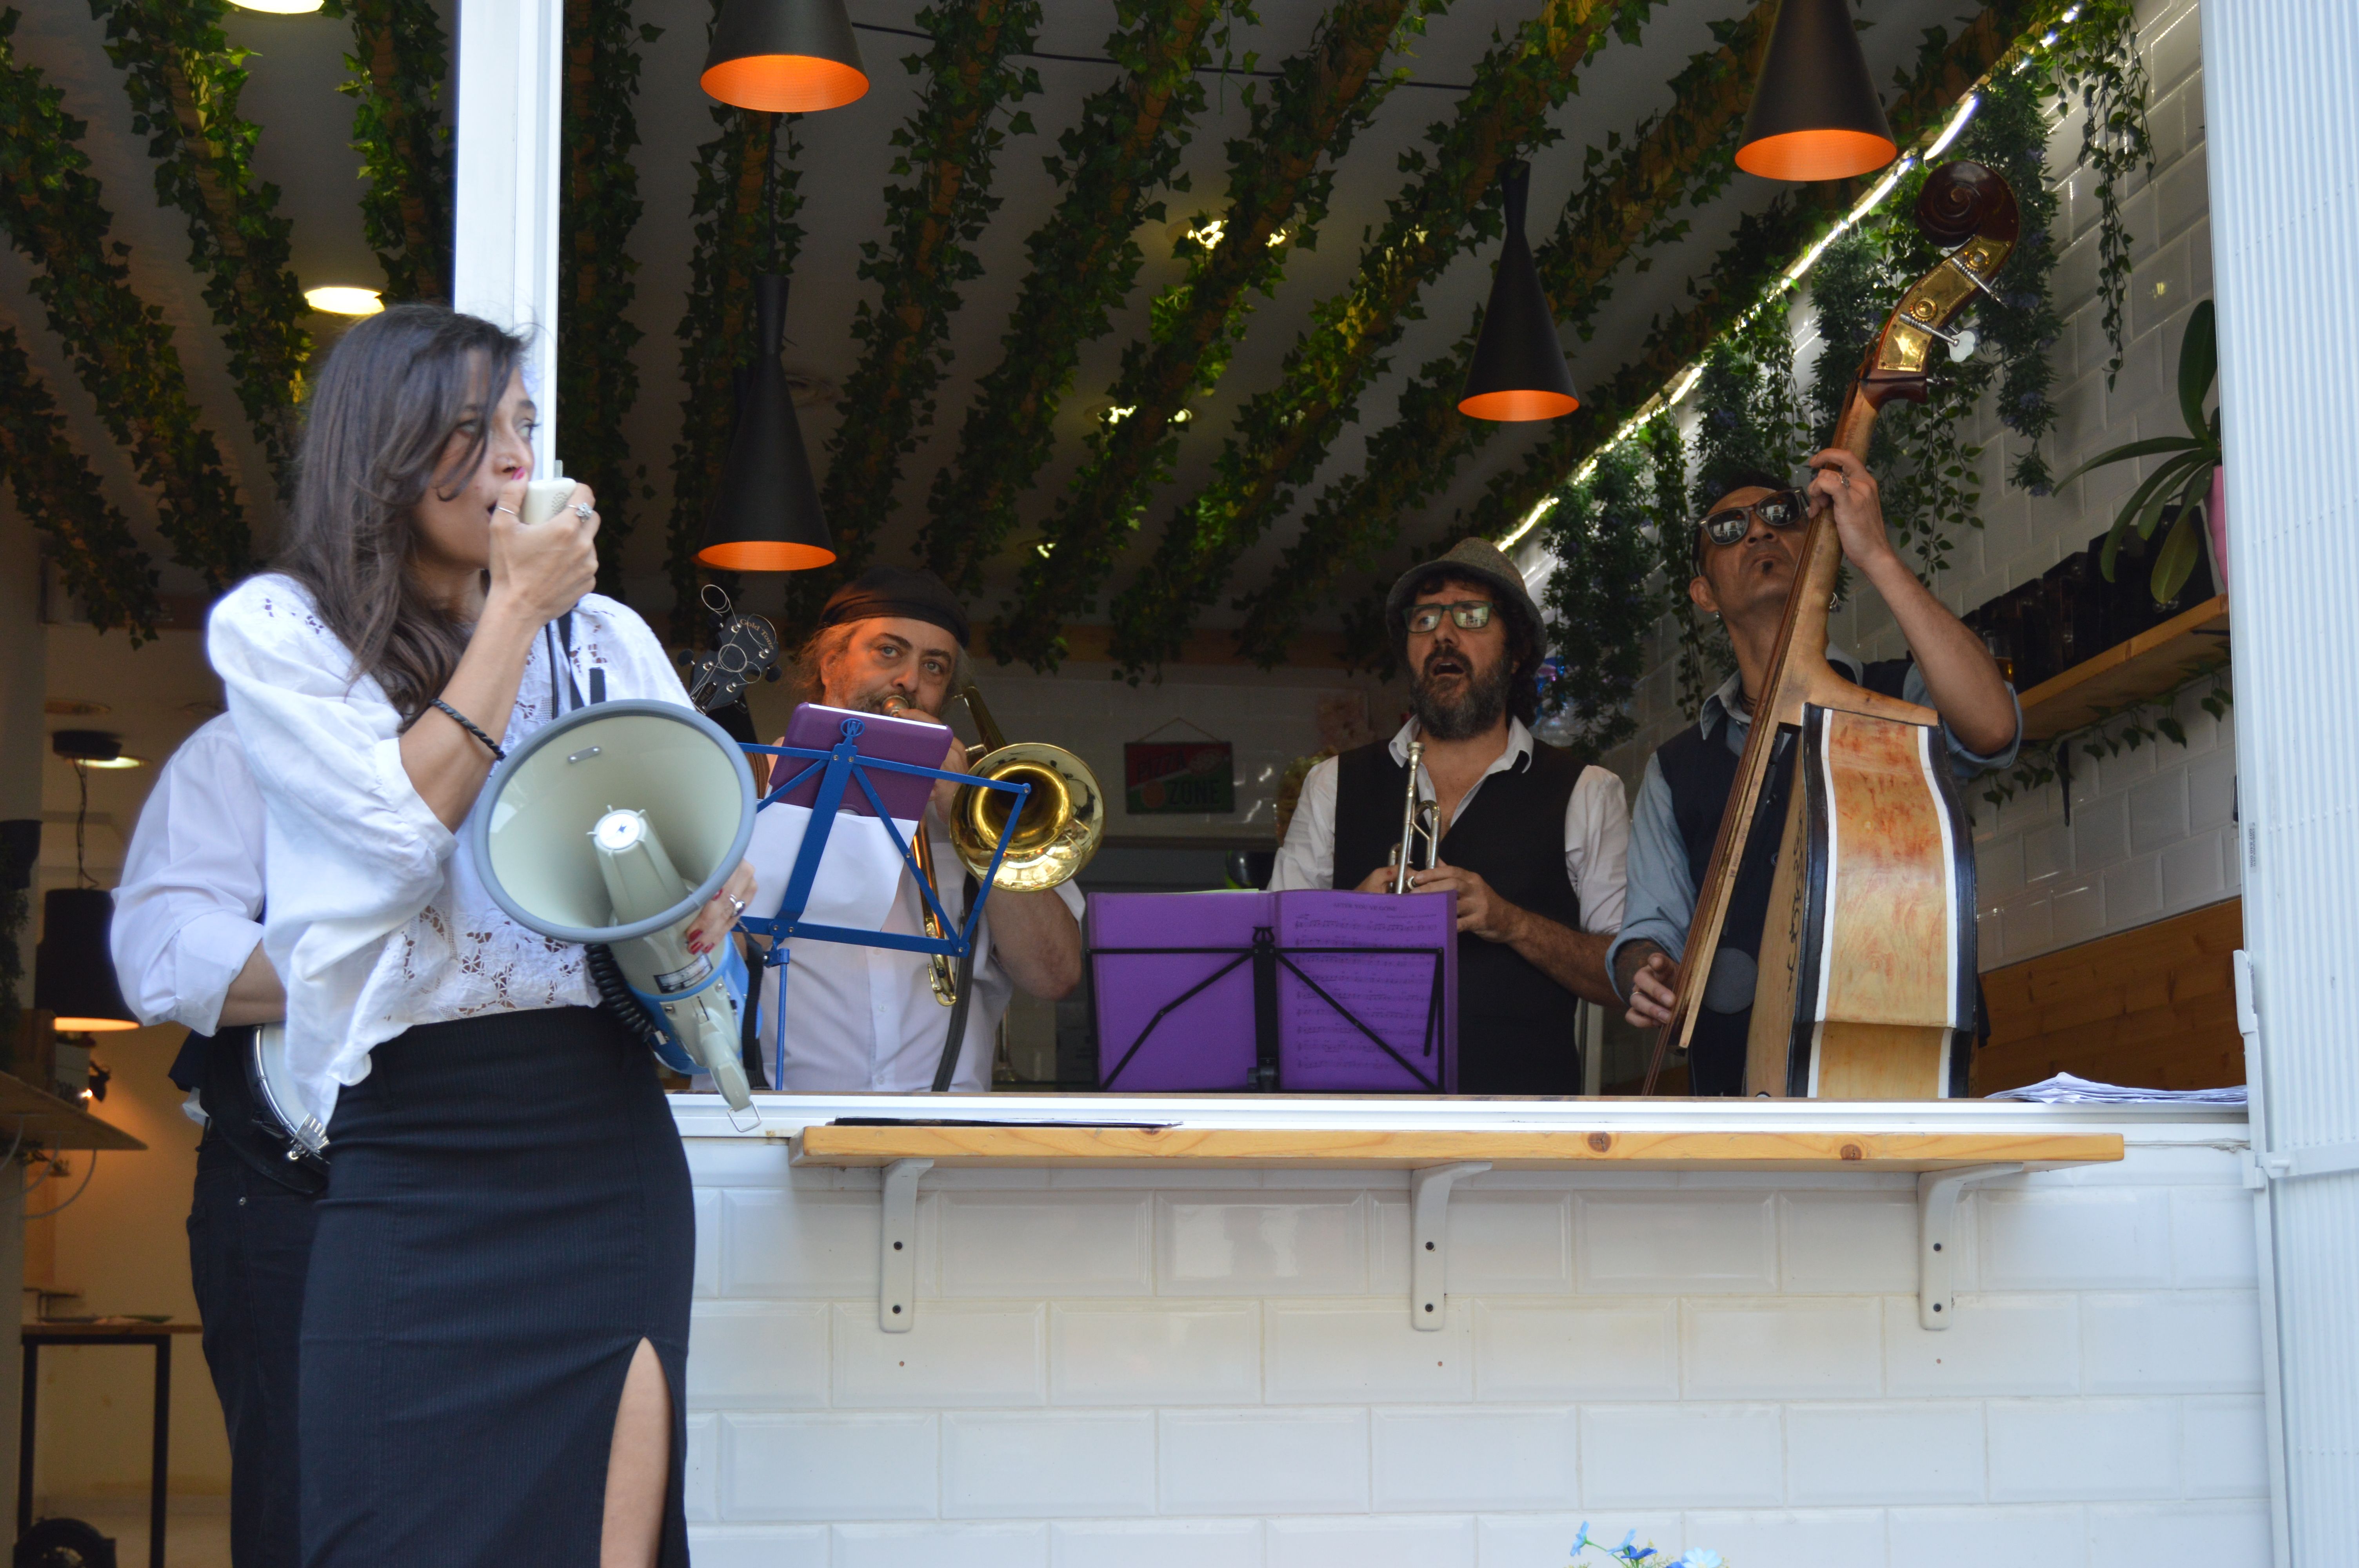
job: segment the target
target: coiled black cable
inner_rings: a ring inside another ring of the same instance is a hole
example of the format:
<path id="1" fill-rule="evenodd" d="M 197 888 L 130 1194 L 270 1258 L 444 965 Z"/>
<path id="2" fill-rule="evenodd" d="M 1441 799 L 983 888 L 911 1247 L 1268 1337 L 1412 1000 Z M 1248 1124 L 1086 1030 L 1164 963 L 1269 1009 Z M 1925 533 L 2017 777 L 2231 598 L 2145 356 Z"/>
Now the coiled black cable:
<path id="1" fill-rule="evenodd" d="M 605 1010 L 636 1038 L 653 1051 L 663 1037 L 647 1009 L 636 997 L 625 978 L 610 946 L 603 944 L 585 945 L 587 968 Z"/>

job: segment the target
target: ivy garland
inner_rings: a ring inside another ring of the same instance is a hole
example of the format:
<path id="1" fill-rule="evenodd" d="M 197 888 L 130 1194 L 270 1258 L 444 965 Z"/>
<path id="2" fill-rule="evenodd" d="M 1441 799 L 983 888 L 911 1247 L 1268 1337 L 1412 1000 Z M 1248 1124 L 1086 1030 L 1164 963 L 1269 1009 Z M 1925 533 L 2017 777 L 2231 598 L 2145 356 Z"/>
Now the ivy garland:
<path id="1" fill-rule="evenodd" d="M 644 482 L 645 464 L 632 465 L 624 425 L 640 389 L 632 352 L 644 335 L 629 316 L 637 265 L 620 241 L 634 231 L 643 211 L 631 151 L 640 144 L 635 108 L 642 60 L 636 45 L 657 42 L 662 29 L 633 23 L 630 0 L 566 0 L 566 82 L 562 149 L 567 165 L 559 283 L 558 406 L 568 471 L 597 494 L 601 517 L 599 591 L 621 598 L 623 557 L 634 503 L 652 494 Z"/>
<path id="2" fill-rule="evenodd" d="M 38 379 L 15 331 L 0 322 L 0 385 L 11 390 L 0 399 L 0 465 L 9 476 L 19 511 L 45 535 L 68 589 L 96 630 L 125 627 L 134 646 L 155 636 L 161 611 L 157 593 L 158 575 L 136 543 L 125 517 L 105 500 L 97 476 L 66 435 L 63 419 L 47 388 Z"/>
<path id="3" fill-rule="evenodd" d="M 2147 114 L 2149 81 L 2143 57 L 2138 51 L 2134 0 L 2088 0 L 2062 22 L 2042 59 L 2042 84 L 2066 113 L 2077 100 L 2083 113 L 2081 160 L 2093 172 L 2100 211 L 2098 289 L 2104 307 L 2103 326 L 2113 351 L 2106 373 L 2109 389 L 2123 364 L 2125 309 L 2131 270 L 2130 238 L 2121 207 L 2122 187 L 2134 170 L 2152 171 L 2153 149 Z"/>
<path id="4" fill-rule="evenodd" d="M 179 209 L 188 217 L 190 265 L 209 279 L 203 294 L 222 333 L 242 407 L 276 479 L 281 501 L 290 499 L 298 434 L 296 410 L 311 345 L 300 288 L 288 265 L 292 222 L 277 211 L 278 188 L 255 178 L 251 164 L 259 129 L 237 113 L 248 51 L 233 48 L 220 26 L 223 0 L 92 0 L 92 15 L 105 17 L 108 55 L 124 73 L 136 133 L 149 135 L 158 201 Z"/>
<path id="5" fill-rule="evenodd" d="M 1060 621 L 1074 606 L 1092 601 L 1136 526 L 1147 495 L 1171 473 L 1189 402 L 1216 386 L 1243 335 L 1256 294 L 1272 297 L 1294 249 L 1313 249 L 1327 211 L 1335 165 L 1407 70 L 1375 74 L 1384 55 L 1423 30 L 1431 0 L 1344 0 L 1327 14 L 1309 49 L 1283 64 L 1277 87 L 1266 100 L 1254 84 L 1241 93 L 1249 114 L 1248 133 L 1228 144 L 1230 206 L 1217 221 L 1219 239 L 1208 246 L 1196 238 L 1213 219 L 1205 212 L 1174 247 L 1189 272 L 1152 302 L 1148 337 L 1129 346 L 1108 400 L 1129 413 L 1098 424 L 1083 463 L 1023 571 L 995 646 L 1002 657 L 1051 668 L 1064 654 Z"/>
<path id="6" fill-rule="evenodd" d="M 438 99 L 448 70 L 448 45 L 432 0 L 324 0 L 322 15 L 350 18 L 356 48 L 344 60 L 348 75 L 338 90 L 355 101 L 352 146 L 362 155 L 361 173 L 370 185 L 362 200 L 363 230 L 386 275 L 388 297 L 396 301 L 448 299 L 454 205 L 452 147 Z"/>
<path id="7" fill-rule="evenodd" d="M 672 455 L 673 503 L 667 533 L 667 570 L 673 595 L 673 635 L 692 643 L 706 618 L 693 613 L 705 569 L 695 557 L 735 414 L 735 377 L 752 341 L 753 278 L 760 271 L 790 273 L 804 231 L 793 219 L 801 205 L 796 146 L 789 130 L 785 163 L 777 161 L 776 135 L 780 116 L 715 105 L 710 112 L 719 133 L 697 149 L 690 294 L 677 333 L 681 347 L 682 427 Z"/>
<path id="8" fill-rule="evenodd" d="M 1697 58 L 1671 81 L 1674 103 L 1639 126 L 1625 145 L 1618 133 L 1587 150 L 1583 181 L 1535 259 L 1559 324 L 1588 336 L 1596 312 L 1611 295 L 1606 279 L 1633 252 L 1681 237 L 1688 224 L 1667 216 L 1679 204 L 1699 205 L 1723 188 L 1734 169 L 1730 137 L 1756 81 L 1778 0 L 1764 0 L 1744 17 L 1713 25 L 1719 49 Z M 1467 418 L 1456 409 L 1480 332 L 1481 309 L 1450 356 L 1428 363 L 1400 398 L 1397 421 L 1369 439 L 1363 471 L 1330 485 L 1312 508 L 1300 535 L 1261 589 L 1239 602 L 1246 613 L 1238 635 L 1239 652 L 1266 668 L 1283 664 L 1306 616 L 1342 577 L 1373 568 L 1376 552 L 1397 536 L 1399 517 L 1449 483 L 1467 458 L 1497 433 L 1497 424 Z"/>
<path id="9" fill-rule="evenodd" d="M 1582 762 L 1594 762 L 1636 730 L 1629 705 L 1643 670 L 1647 630 L 1665 608 L 1650 522 L 1654 512 L 1648 447 L 1630 442 L 1602 460 L 1588 480 L 1566 485 L 1542 535 L 1542 546 L 1555 564 L 1542 596 L 1556 674 L 1543 697 L 1548 741 L 1569 748 Z"/>
<path id="10" fill-rule="evenodd" d="M 1232 21 L 1251 16 L 1235 0 L 1117 0 L 1120 30 L 1107 43 L 1107 54 L 1126 68 L 1125 77 L 1088 99 L 1079 121 L 1060 138 L 1060 156 L 1046 162 L 1066 192 L 1053 215 L 1026 243 L 1032 264 L 1003 340 L 1003 360 L 981 380 L 964 420 L 956 461 L 936 477 L 919 544 L 931 567 L 960 590 L 978 589 L 983 568 L 1015 527 L 1020 496 L 1051 454 L 1054 416 L 1072 381 L 1081 346 L 1109 330 L 1111 311 L 1126 297 L 1145 259 L 1135 231 L 1166 215 L 1155 190 L 1188 189 L 1179 160 L 1207 96 L 1197 71 L 1214 49 L 1226 50 Z"/>
<path id="11" fill-rule="evenodd" d="M 1554 141 L 1549 117 L 1572 90 L 1582 60 L 1611 34 L 1634 43 L 1657 0 L 1549 0 L 1517 32 L 1485 54 L 1452 122 L 1428 130 L 1435 152 L 1404 154 L 1404 168 L 1417 182 L 1388 203 L 1389 220 L 1367 247 L 1353 286 L 1315 307 L 1311 322 L 1288 353 L 1281 384 L 1247 404 L 1216 461 L 1214 478 L 1170 518 L 1151 565 L 1114 600 L 1114 655 L 1134 679 L 1178 654 L 1196 615 L 1215 598 L 1239 558 L 1315 470 L 1332 441 L 1355 415 L 1354 399 L 1370 377 L 1381 373 L 1423 287 L 1470 243 L 1495 237 L 1500 229 L 1494 195 L 1498 168 L 1511 155 Z"/>
<path id="12" fill-rule="evenodd" d="M 903 460 L 935 412 L 935 393 L 949 361 L 947 324 L 962 302 L 961 288 L 983 270 L 972 248 L 1001 200 L 992 193 L 996 158 L 1008 135 L 1032 134 L 1030 116 L 1011 107 L 1041 90 L 1037 70 L 1012 62 L 1032 48 L 1042 13 L 1038 0 L 978 0 L 971 5 L 939 4 L 920 13 L 917 22 L 934 40 L 926 54 L 904 59 L 908 70 L 929 74 L 925 100 L 908 124 L 894 133 L 896 182 L 885 193 L 887 241 L 864 244 L 859 276 L 880 287 L 880 301 L 861 303 L 852 327 L 863 356 L 845 386 L 821 499 L 839 556 L 836 571 L 807 573 L 789 580 L 790 619 L 807 619 L 828 589 L 864 560 L 891 508 Z"/>
<path id="13" fill-rule="evenodd" d="M 60 92 L 45 84 L 41 71 L 17 63 L 11 40 L 20 13 L 0 12 L 0 223 L 38 270 L 29 284 L 113 435 L 129 450 L 141 481 L 158 492 L 158 524 L 178 561 L 198 571 L 216 591 L 250 568 L 250 544 L 242 504 L 190 396 L 168 323 L 131 290 L 122 246 L 108 240 L 111 220 L 80 146 L 86 124 L 62 111 Z"/>
<path id="14" fill-rule="evenodd" d="M 2112 757 L 2167 740 L 2185 750 L 2190 742 L 2175 712 L 2179 697 L 2199 687 L 2206 688 L 2198 704 L 2215 719 L 2224 722 L 2233 705 L 2232 662 L 2225 654 L 2190 665 L 2182 680 L 2167 692 L 2105 709 L 2084 726 L 2034 747 L 2027 747 L 2013 770 L 2002 779 L 1994 779 L 1981 797 L 2002 808 L 2021 789 L 2035 789 L 2061 779 L 2068 783 L 2071 747 L 2078 743 L 2087 754 Z"/>

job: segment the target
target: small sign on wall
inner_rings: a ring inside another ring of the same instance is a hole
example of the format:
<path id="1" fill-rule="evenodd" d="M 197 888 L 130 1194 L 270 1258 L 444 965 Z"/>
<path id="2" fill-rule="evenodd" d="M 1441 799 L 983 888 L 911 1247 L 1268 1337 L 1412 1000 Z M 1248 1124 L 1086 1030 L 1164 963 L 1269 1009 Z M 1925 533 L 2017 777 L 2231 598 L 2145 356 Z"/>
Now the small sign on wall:
<path id="1" fill-rule="evenodd" d="M 1133 741 L 1124 747 L 1126 809 L 1130 815 L 1179 814 L 1228 814 L 1236 810 L 1233 743 L 1214 739 L 1199 730 L 1200 740 L 1175 741 Z"/>

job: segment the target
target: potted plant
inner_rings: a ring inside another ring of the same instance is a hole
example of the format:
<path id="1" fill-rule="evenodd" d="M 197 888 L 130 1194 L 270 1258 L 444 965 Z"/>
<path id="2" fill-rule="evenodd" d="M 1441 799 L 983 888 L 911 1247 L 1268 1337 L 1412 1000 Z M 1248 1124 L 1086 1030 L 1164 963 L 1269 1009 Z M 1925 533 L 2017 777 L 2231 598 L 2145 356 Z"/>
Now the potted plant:
<path id="1" fill-rule="evenodd" d="M 2216 374 L 2217 360 L 2213 302 L 2206 298 L 2190 311 L 2177 367 L 2179 399 L 2189 434 L 2131 442 L 2095 456 L 2058 481 L 2057 488 L 2099 468 L 2155 455 L 2170 454 L 2130 495 L 2114 517 L 2102 550 L 2101 566 L 2107 581 L 2114 579 L 2117 557 L 2126 535 L 2135 526 L 2141 539 L 2150 541 L 2163 517 L 2171 515 L 2173 524 L 2155 557 L 2149 589 L 2156 603 L 2169 603 L 2182 590 L 2207 543 L 2212 549 L 2214 579 L 2226 589 L 2223 488 L 2219 481 L 2222 461 L 2222 415 L 2216 407 L 2206 416 L 2204 407 Z"/>

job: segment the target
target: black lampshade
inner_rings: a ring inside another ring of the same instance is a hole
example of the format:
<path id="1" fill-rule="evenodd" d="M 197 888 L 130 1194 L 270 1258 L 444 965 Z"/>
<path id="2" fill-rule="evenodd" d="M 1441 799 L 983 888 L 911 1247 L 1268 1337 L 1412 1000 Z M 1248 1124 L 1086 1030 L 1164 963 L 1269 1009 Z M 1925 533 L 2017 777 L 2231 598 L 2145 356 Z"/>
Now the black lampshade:
<path id="1" fill-rule="evenodd" d="M 709 566 L 735 571 L 792 571 L 826 566 L 836 559 L 788 386 L 779 361 L 789 281 L 782 276 L 760 275 L 755 280 L 757 349 L 750 368 L 739 377 L 736 419 L 697 557 Z"/>
<path id="2" fill-rule="evenodd" d="M 1807 181 L 1848 178 L 1885 167 L 1897 156 L 1897 148 L 1873 83 L 1846 0 L 1783 0 L 1735 162 L 1745 172 L 1780 180 Z"/>
<path id="3" fill-rule="evenodd" d="M 1525 231 L 1529 165 L 1514 159 L 1502 171 L 1506 234 L 1473 360 L 1457 407 L 1467 416 L 1498 421 L 1527 421 L 1561 416 L 1580 405 Z"/>
<path id="4" fill-rule="evenodd" d="M 714 25 L 700 84 L 709 95 L 736 107 L 767 113 L 813 113 L 838 107 L 863 97 L 870 84 L 842 0 L 726 0 Z"/>
<path id="5" fill-rule="evenodd" d="M 52 890 L 45 895 L 43 935 L 37 947 L 34 1007 L 55 1014 L 54 1028 L 60 1033 L 93 1033 L 128 1030 L 141 1027 L 120 995 L 108 942 L 113 906 L 111 892 L 102 889 L 74 887 Z"/>

